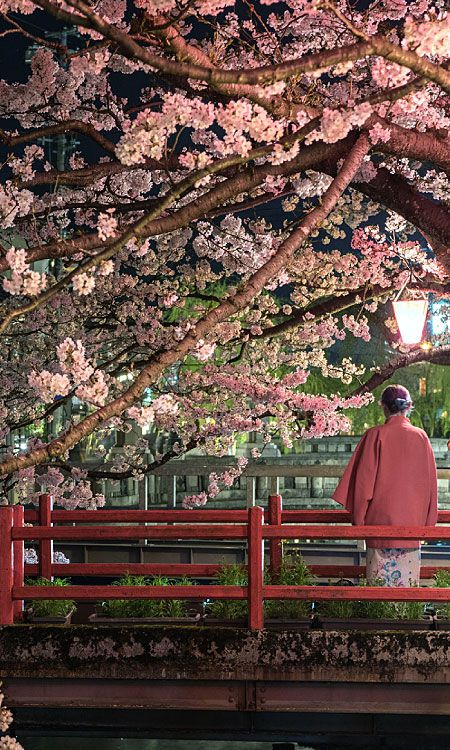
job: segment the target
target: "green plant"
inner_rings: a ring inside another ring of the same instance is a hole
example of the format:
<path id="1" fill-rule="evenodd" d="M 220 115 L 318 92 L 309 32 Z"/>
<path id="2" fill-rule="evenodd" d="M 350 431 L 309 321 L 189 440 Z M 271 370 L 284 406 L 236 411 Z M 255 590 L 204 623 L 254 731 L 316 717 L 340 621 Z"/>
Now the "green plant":
<path id="1" fill-rule="evenodd" d="M 434 583 L 435 587 L 442 588 L 450 588 L 450 571 L 442 570 L 438 570 L 435 574 L 434 579 Z M 441 602 L 437 608 L 437 614 L 446 619 L 450 619 L 450 602 Z"/>
<path id="2" fill-rule="evenodd" d="M 301 554 L 297 552 L 289 556 L 283 558 L 279 573 L 276 582 L 281 585 L 300 586 L 311 585 L 313 580 L 312 575 Z M 311 613 L 311 605 L 309 602 L 300 600 L 266 600 L 264 603 L 264 609 L 266 616 L 274 618 L 287 619 L 296 619 L 308 617 Z M 272 582 L 268 571 L 266 574 L 266 583 Z"/>
<path id="3" fill-rule="evenodd" d="M 371 619 L 396 619 L 398 618 L 396 602 L 381 600 L 363 600 L 356 603 L 356 617 Z M 358 585 L 361 586 L 374 586 L 383 587 L 383 581 L 380 579 L 376 579 L 372 581 L 368 581 L 364 578 L 360 578 Z"/>
<path id="4" fill-rule="evenodd" d="M 34 599 L 31 603 L 32 614 L 36 617 L 65 617 L 71 610 L 75 609 L 75 602 L 71 600 L 67 599 L 60 600 Z M 44 577 L 38 577 L 40 578 L 27 580 L 26 585 L 37 586 L 65 587 L 70 585 L 70 580 L 66 578 L 54 578 L 52 581 Z"/>
<path id="5" fill-rule="evenodd" d="M 418 620 L 423 618 L 424 614 L 425 606 L 424 602 L 406 601 L 401 602 L 396 602 L 397 617 L 400 619 L 405 619 Z"/>
<path id="6" fill-rule="evenodd" d="M 362 600 L 358 601 L 342 600 L 332 600 L 324 602 L 320 605 L 320 615 L 327 617 L 340 618 L 344 619 L 351 618 L 382 619 L 421 619 L 424 614 L 424 602 L 406 601 L 395 602 L 379 600 Z M 380 579 L 368 582 L 365 578 L 360 578 L 358 582 L 359 586 L 383 586 L 383 581 Z M 450 587 L 450 574 L 447 581 Z"/>
<path id="7" fill-rule="evenodd" d="M 310 585 L 312 581 L 312 575 L 300 553 L 283 558 L 280 571 L 276 583 L 284 585 Z M 309 603 L 299 600 L 268 600 L 263 603 L 266 616 L 287 619 L 304 618 L 309 616 L 311 608 Z M 232 620 L 247 618 L 248 610 L 247 601 L 239 600 L 217 600 L 210 602 L 207 606 L 207 611 L 212 617 Z M 245 566 L 237 564 L 223 565 L 215 576 L 215 581 L 218 585 L 227 586 L 248 586 L 248 575 Z M 270 574 L 267 569 L 264 576 L 266 584 L 272 583 Z"/>
<path id="8" fill-rule="evenodd" d="M 348 618 L 385 619 L 396 619 L 400 616 L 395 602 L 379 600 L 330 600 L 320 603 L 319 607 L 320 615 L 327 617 L 347 619 Z M 369 582 L 364 578 L 360 578 L 358 582 L 358 586 L 383 586 L 382 581 L 378 580 Z M 406 619 L 406 614 L 401 618 Z"/>
<path id="9" fill-rule="evenodd" d="M 396 604 L 395 602 L 377 600 L 373 601 L 361 601 L 357 603 L 355 616 L 360 618 L 375 619 L 398 619 L 398 614 Z"/>
<path id="10" fill-rule="evenodd" d="M 247 601 L 243 600 L 216 600 L 208 603 L 206 612 L 215 618 L 222 619 L 241 619 L 246 617 L 248 612 Z M 248 580 L 247 570 L 244 566 L 237 564 L 231 564 L 227 565 L 223 565 L 215 575 L 215 584 L 225 586 L 247 586 Z"/>
<path id="11" fill-rule="evenodd" d="M 435 572 L 434 580 L 435 586 L 441 588 L 450 588 L 450 571 L 444 570 L 439 570 Z"/>
<path id="12" fill-rule="evenodd" d="M 123 599 L 107 600 L 101 603 L 101 609 L 102 615 L 113 618 L 154 618 L 163 617 L 176 618 L 185 617 L 187 613 L 187 607 L 185 602 L 181 600 L 143 599 L 127 600 Z M 165 576 L 157 576 L 151 577 L 131 575 L 127 573 L 111 585 L 130 586 L 169 586 L 177 584 L 187 586 L 193 585 L 192 581 L 184 577 L 180 580 L 170 579 Z"/>
<path id="13" fill-rule="evenodd" d="M 321 616 L 326 617 L 340 619 L 349 619 L 355 617 L 356 607 L 357 602 L 349 600 L 329 600 L 325 601 L 321 601 L 318 606 L 318 609 Z"/>

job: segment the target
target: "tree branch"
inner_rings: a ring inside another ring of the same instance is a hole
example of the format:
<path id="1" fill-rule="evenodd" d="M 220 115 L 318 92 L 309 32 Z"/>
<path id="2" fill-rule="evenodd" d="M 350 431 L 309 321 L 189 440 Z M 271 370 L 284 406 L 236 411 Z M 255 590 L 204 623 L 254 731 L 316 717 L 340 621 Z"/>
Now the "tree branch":
<path id="1" fill-rule="evenodd" d="M 265 164 L 244 172 L 240 172 L 217 185 L 191 203 L 175 211 L 170 215 L 149 222 L 144 231 L 138 231 L 136 235 L 142 238 L 175 231 L 200 218 L 231 213 L 240 205 L 226 207 L 224 203 L 240 193 L 250 192 L 263 183 L 266 176 L 289 176 L 310 168 L 332 175 L 336 175 L 336 163 L 344 156 L 355 137 L 351 136 L 334 144 L 316 143 L 304 148 L 295 159 L 280 165 Z M 448 209 L 443 205 L 431 200 L 417 190 L 402 177 L 392 174 L 385 169 L 379 169 L 377 174 L 370 182 L 354 183 L 354 187 L 365 195 L 398 213 L 418 228 L 432 244 L 438 258 L 445 268 L 450 268 L 450 215 Z M 81 251 L 91 251 L 100 245 L 97 232 L 70 240 L 61 240 L 29 248 L 27 254 L 27 263 L 43 259 L 68 257 Z M 0 271 L 7 270 L 6 260 L 0 257 Z M 261 198 L 261 202 L 278 198 L 272 194 Z M 109 247 L 110 243 L 104 243 L 102 247 Z M 254 199 L 256 203 L 260 201 L 259 197 Z"/>
<path id="2" fill-rule="evenodd" d="M 352 395 L 358 395 L 373 391 L 394 375 L 397 370 L 402 369 L 408 366 L 422 362 L 427 362 L 442 365 L 450 365 L 450 346 L 447 346 L 429 350 L 416 349 L 412 352 L 405 354 L 390 362 L 384 367 L 373 374 L 368 381 L 353 391 Z"/>
<path id="3" fill-rule="evenodd" d="M 69 132 L 77 132 L 89 137 L 108 153 L 115 156 L 115 144 L 104 136 L 91 125 L 79 120 L 69 120 L 64 122 L 35 129 L 31 131 L 18 135 L 11 135 L 0 129 L 0 138 L 6 146 L 12 147 L 38 139 L 47 136 L 62 134 Z"/>
<path id="4" fill-rule="evenodd" d="M 168 366 L 181 359 L 194 348 L 198 340 L 205 337 L 216 325 L 247 306 L 256 295 L 261 292 L 268 281 L 276 277 L 306 240 L 313 229 L 319 226 L 334 207 L 342 194 L 349 185 L 370 147 L 367 137 L 362 135 L 351 149 L 340 171 L 323 196 L 321 205 L 313 209 L 295 230 L 279 247 L 276 253 L 260 268 L 236 294 L 205 314 L 189 332 L 173 349 L 160 352 L 143 369 L 129 388 L 120 396 L 88 416 L 82 421 L 48 444 L 25 454 L 5 459 L 0 464 L 0 476 L 5 476 L 19 469 L 45 462 L 63 454 L 106 421 L 121 413 L 131 406 Z"/>
<path id="5" fill-rule="evenodd" d="M 131 36 L 106 22 L 85 3 L 81 0 L 68 0 L 68 4 L 79 11 L 80 15 L 64 11 L 47 0 L 35 0 L 35 4 L 48 12 L 60 20 L 93 29 L 117 44 L 127 56 L 166 73 L 205 81 L 214 86 L 218 84 L 238 84 L 269 85 L 293 76 L 329 67 L 344 62 L 355 61 L 369 55 L 376 54 L 392 60 L 437 83 L 446 91 L 450 93 L 450 74 L 443 68 L 408 50 L 404 50 L 378 36 L 367 37 L 363 32 L 354 31 L 360 38 L 364 36 L 364 41 L 354 44 L 305 56 L 301 58 L 270 66 L 234 71 L 213 69 L 199 65 L 174 62 L 154 54 L 136 43 Z"/>
<path id="6" fill-rule="evenodd" d="M 305 314 L 313 315 L 315 320 L 338 313 L 355 305 L 364 303 L 378 297 L 391 295 L 397 290 L 376 285 L 368 287 L 361 287 L 347 294 L 339 296 L 334 296 L 327 300 L 295 311 L 285 320 L 271 327 L 264 329 L 261 334 L 252 336 L 249 331 L 242 331 L 251 338 L 260 339 L 271 338 L 290 331 L 305 323 L 310 322 L 313 318 L 305 319 Z M 450 294 L 450 284 L 441 284 L 424 279 L 423 283 L 407 285 L 410 290 L 416 289 L 425 292 L 432 292 L 444 296 Z"/>
<path id="7" fill-rule="evenodd" d="M 84 27 L 94 29 L 108 39 L 116 43 L 126 56 L 166 73 L 204 81 L 214 86 L 224 84 L 236 84 L 269 85 L 287 78 L 344 62 L 354 61 L 374 53 L 372 42 L 363 42 L 305 56 L 301 58 L 274 65 L 240 70 L 224 70 L 193 64 L 172 61 L 152 53 L 135 42 L 130 35 L 107 23 L 87 5 L 80 0 L 70 0 L 69 4 L 84 15 L 69 13 L 54 5 L 48 0 L 34 0 L 35 4 L 58 19 Z M 157 36 L 159 32 L 156 30 L 153 35 Z"/>
<path id="8" fill-rule="evenodd" d="M 51 299 L 78 276 L 112 257 L 115 253 L 123 248 L 130 240 L 140 236 L 150 222 L 156 219 L 178 199 L 184 195 L 189 189 L 195 187 L 199 180 L 206 176 L 216 174 L 229 167 L 241 164 L 267 153 L 267 146 L 251 150 L 245 157 L 235 156 L 227 157 L 194 172 L 178 183 L 161 199 L 157 201 L 155 207 L 146 215 L 132 224 L 118 239 L 114 240 L 97 253 L 86 260 L 82 261 L 77 268 L 73 269 L 51 287 L 32 300 L 20 307 L 10 310 L 0 322 L 0 335 L 4 332 L 13 320 L 29 312 L 33 311 Z"/>
<path id="9" fill-rule="evenodd" d="M 419 191 L 404 178 L 398 175 L 390 173 L 387 169 L 379 168 L 375 177 L 369 182 L 354 182 L 353 187 L 360 192 L 368 197 L 402 216 L 424 234 L 428 243 L 431 239 L 432 246 L 437 258 L 448 271 L 450 270 L 450 213 L 445 204 L 431 200 Z M 336 164 L 334 155 L 332 160 L 327 160 L 315 166 L 316 170 L 331 175 L 336 174 Z M 344 157 L 346 148 L 342 148 L 340 159 Z"/>
<path id="10" fill-rule="evenodd" d="M 439 138 L 430 133 L 404 128 L 392 122 L 373 115 L 370 119 L 370 127 L 377 122 L 390 131 L 390 138 L 384 143 L 378 143 L 375 147 L 377 151 L 388 154 L 393 154 L 399 158 L 406 157 L 437 165 L 450 177 L 450 151 L 448 139 Z M 366 130 L 366 124 L 363 129 Z"/>
<path id="11" fill-rule="evenodd" d="M 144 238 L 174 231 L 188 225 L 196 219 L 205 217 L 210 210 L 241 193 L 250 191 L 262 184 L 267 176 L 292 175 L 303 169 L 308 169 L 337 153 L 341 154 L 343 146 L 349 146 L 355 140 L 351 137 L 338 144 L 315 143 L 301 150 L 297 157 L 280 165 L 266 164 L 242 171 L 222 182 L 190 203 L 177 210 L 173 214 L 149 221 L 145 228 L 136 228 L 136 237 Z M 27 263 L 43 259 L 68 257 L 81 251 L 89 251 L 98 247 L 100 243 L 97 232 L 70 240 L 59 240 L 27 249 Z M 6 260 L 0 257 L 0 271 L 7 270 Z M 194 176 L 195 180 L 201 179 L 201 175 L 198 171 Z M 222 160 L 218 167 L 223 168 L 227 160 Z M 104 243 L 102 247 L 109 247 L 111 243 Z M 240 157 L 236 157 L 236 161 L 240 162 Z"/>
<path id="12" fill-rule="evenodd" d="M 169 160 L 164 163 L 153 159 L 147 159 L 137 165 L 125 165 L 117 161 L 113 161 L 97 164 L 74 170 L 62 171 L 56 169 L 52 169 L 47 172 L 35 174 L 30 180 L 18 182 L 16 187 L 30 189 L 36 186 L 49 185 L 68 185 L 78 187 L 83 187 L 91 184 L 96 181 L 109 176 L 146 169 L 150 170 L 159 171 L 170 170 L 179 168 L 178 162 L 174 160 Z"/>
<path id="13" fill-rule="evenodd" d="M 352 24 L 339 9 L 335 7 L 333 3 L 328 0 L 321 0 L 320 5 L 330 11 L 358 38 L 366 42 L 371 42 L 373 49 L 373 53 L 383 57 L 413 71 L 417 74 L 437 83 L 448 93 L 450 93 L 450 73 L 443 67 L 431 62 L 426 58 L 420 56 L 414 52 L 395 45 L 379 35 L 375 36 L 370 36 Z"/>

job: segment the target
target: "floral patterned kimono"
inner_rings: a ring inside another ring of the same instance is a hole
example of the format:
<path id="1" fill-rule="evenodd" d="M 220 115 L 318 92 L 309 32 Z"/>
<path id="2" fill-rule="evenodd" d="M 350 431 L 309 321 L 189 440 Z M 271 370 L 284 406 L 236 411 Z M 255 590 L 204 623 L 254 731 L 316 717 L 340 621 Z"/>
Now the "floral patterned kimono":
<path id="1" fill-rule="evenodd" d="M 413 426 L 407 418 L 400 414 L 389 416 L 384 424 L 370 429 L 362 436 L 333 496 L 335 500 L 348 509 L 354 525 L 427 526 L 435 526 L 437 519 L 437 477 L 435 459 L 429 439 L 424 431 Z M 369 581 L 381 579 L 386 586 L 399 586 L 418 585 L 420 576 L 420 542 L 415 540 L 393 540 L 368 539 L 367 544 L 367 577 Z"/>

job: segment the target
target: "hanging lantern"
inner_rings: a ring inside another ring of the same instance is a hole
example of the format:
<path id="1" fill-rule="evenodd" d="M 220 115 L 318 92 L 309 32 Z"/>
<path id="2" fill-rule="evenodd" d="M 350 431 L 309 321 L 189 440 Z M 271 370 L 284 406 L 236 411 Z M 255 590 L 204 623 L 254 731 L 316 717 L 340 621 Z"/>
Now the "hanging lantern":
<path id="1" fill-rule="evenodd" d="M 421 398 L 426 397 L 427 393 L 427 381 L 425 377 L 420 377 L 419 380 L 419 394 Z"/>
<path id="2" fill-rule="evenodd" d="M 420 342 L 422 337 L 427 312 L 428 302 L 425 298 L 418 300 L 398 300 L 393 302 L 394 312 L 403 343 L 408 344 L 415 344 Z"/>

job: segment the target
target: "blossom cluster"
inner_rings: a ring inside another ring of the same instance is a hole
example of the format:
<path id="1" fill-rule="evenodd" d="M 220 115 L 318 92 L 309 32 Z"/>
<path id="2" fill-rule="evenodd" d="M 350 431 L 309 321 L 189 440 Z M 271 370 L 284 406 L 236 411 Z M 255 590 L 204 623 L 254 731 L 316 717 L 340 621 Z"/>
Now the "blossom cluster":
<path id="1" fill-rule="evenodd" d="M 405 24 L 405 45 L 409 44 L 413 47 L 416 53 L 422 56 L 426 55 L 447 57 L 450 46 L 450 13 L 447 12 L 436 18 L 425 21 L 418 21 L 411 17 L 407 18 Z"/>
<path id="2" fill-rule="evenodd" d="M 19 742 L 17 739 L 9 736 L 4 736 L 0 738 L 0 750 L 24 750 L 23 746 Z"/>
<path id="3" fill-rule="evenodd" d="M 206 342 L 200 338 L 193 353 L 193 354 L 199 361 L 203 362 L 209 360 L 213 355 L 217 344 L 213 343 Z"/>
<path id="4" fill-rule="evenodd" d="M 166 141 L 179 127 L 190 127 L 201 130 L 206 129 L 214 123 L 214 106 L 210 103 L 205 104 L 200 98 L 189 98 L 180 93 L 174 94 L 165 94 L 160 112 L 150 109 L 140 112 L 134 120 L 124 124 L 125 132 L 116 149 L 117 156 L 123 164 L 130 165 L 139 163 L 146 158 L 161 159 L 163 155 Z"/>
<path id="5" fill-rule="evenodd" d="M 133 41 L 126 58 L 121 44 L 110 44 L 99 31 L 80 26 L 74 54 L 63 55 L 52 45 L 33 47 L 28 71 L 21 79 L 0 80 L 0 115 L 7 154 L 1 167 L 0 202 L 4 304 L 0 384 L 0 431 L 7 458 L 43 447 L 43 440 L 24 437 L 21 424 L 34 435 L 71 436 L 75 425 L 97 410 L 98 426 L 89 437 L 97 470 L 106 464 L 110 474 L 141 479 L 150 453 L 160 462 L 195 445 L 214 456 L 230 455 L 243 432 L 257 431 L 265 443 L 275 440 L 290 448 L 295 441 L 349 430 L 347 410 L 368 403 L 339 397 L 342 387 L 364 379 L 366 371 L 356 347 L 352 359 L 344 355 L 343 340 L 357 335 L 363 349 L 385 314 L 384 303 L 409 281 L 443 287 L 448 281 L 446 218 L 449 185 L 446 149 L 450 124 L 448 97 L 442 85 L 449 38 L 449 16 L 441 0 L 382 0 L 352 11 L 351 21 L 364 36 L 378 35 L 398 48 L 398 56 L 376 54 L 345 60 L 355 37 L 324 4 L 303 0 L 250 3 L 244 18 L 229 0 L 196 0 L 180 4 L 172 0 L 95 0 L 96 13 Z M 62 456 L 64 470 L 51 465 L 25 469 L 4 480 L 22 501 L 44 488 L 69 507 L 95 507 L 104 501 L 91 489 L 89 471 L 70 469 L 71 453 Z M 345 163 L 349 145 L 363 131 L 371 146 L 348 187 L 295 251 L 288 243 L 292 232 L 319 207 L 331 204 L 334 177 Z M 299 58 L 319 61 L 280 81 L 272 73 L 249 84 L 249 72 L 274 65 L 273 72 Z M 192 76 L 168 76 L 145 63 L 146 54 L 175 65 L 198 66 Z M 235 477 L 227 473 L 212 477 L 208 489 L 184 503 L 200 506 Z M 64 140 L 67 165 L 40 145 L 43 127 L 49 138 Z M 28 0 L 0 0 L 3 15 L 32 12 L 36 5 Z M 143 440 L 114 451 L 116 434 L 143 429 Z M 111 258 L 91 264 L 101 245 L 111 248 Z M 234 84 L 212 79 L 219 71 L 234 71 Z M 316 376 L 327 381 L 328 397 L 316 392 Z M 106 402 L 115 416 L 101 422 Z M 397 62 L 415 60 L 414 70 Z M 130 238 L 121 244 L 118 232 Z M 207 75 L 197 77 L 199 65 Z"/>
<path id="6" fill-rule="evenodd" d="M 11 277 L 3 279 L 3 289 L 13 295 L 18 295 L 37 296 L 45 289 L 47 282 L 46 274 L 31 270 L 26 260 L 26 249 L 11 247 L 6 251 L 5 257 L 11 272 Z"/>
<path id="7" fill-rule="evenodd" d="M 25 564 L 38 564 L 39 560 L 38 554 L 35 548 L 24 548 L 24 560 Z M 66 564 L 70 563 L 70 559 L 65 556 L 61 551 L 53 551 L 53 564 Z"/>
<path id="8" fill-rule="evenodd" d="M 32 370 L 28 377 L 28 383 L 46 403 L 68 395 L 72 389 L 79 399 L 101 407 L 106 401 L 109 390 L 107 377 L 103 371 L 99 369 L 95 370 L 86 357 L 85 347 L 79 339 L 75 341 L 68 337 L 55 347 L 61 373 L 44 370 L 39 372 Z"/>
<path id="9" fill-rule="evenodd" d="M 107 380 L 107 375 L 101 370 L 96 370 L 89 380 L 78 387 L 75 391 L 75 395 L 81 400 L 96 406 L 103 406 L 107 399 L 109 391 Z"/>
<path id="10" fill-rule="evenodd" d="M 371 338 L 370 331 L 367 319 L 364 315 L 357 320 L 354 315 L 348 315 L 344 314 L 342 320 L 345 327 L 356 337 L 362 338 L 363 340 L 368 342 Z"/>
<path id="11" fill-rule="evenodd" d="M 180 92 L 175 94 L 164 94 L 160 111 L 149 109 L 139 113 L 135 119 L 125 124 L 125 132 L 116 149 L 117 157 L 126 165 L 138 164 L 148 158 L 159 159 L 163 157 L 166 141 L 180 128 L 192 128 L 195 132 L 195 141 L 208 147 L 206 152 L 183 152 L 180 157 L 180 164 L 187 168 L 202 168 L 211 161 L 211 156 L 225 157 L 234 154 L 246 155 L 256 143 L 273 143 L 279 140 L 284 133 L 287 123 L 283 118 L 277 119 L 270 115 L 265 108 L 246 99 L 237 99 L 224 104 L 205 103 L 200 98 L 188 97 Z M 295 145 L 286 150 L 279 144 L 269 157 L 273 164 L 280 164 L 296 156 L 299 146 Z M 214 126 L 221 128 L 220 138 L 210 129 Z M 104 216 L 102 223 L 108 228 L 112 223 Z"/>
<path id="12" fill-rule="evenodd" d="M 237 465 L 227 469 L 220 474 L 214 472 L 210 474 L 207 491 L 192 495 L 185 496 L 182 503 L 183 508 L 188 509 L 192 509 L 202 507 L 207 503 L 208 499 L 214 499 L 220 492 L 220 487 L 221 483 L 225 488 L 230 488 L 238 477 L 240 477 L 248 464 L 248 459 L 240 455 L 237 460 Z"/>
<path id="13" fill-rule="evenodd" d="M 11 724 L 13 719 L 11 711 L 3 705 L 4 698 L 4 694 L 1 690 L 1 682 L 0 685 L 0 732 L 6 732 Z"/>
<path id="14" fill-rule="evenodd" d="M 133 420 L 139 425 L 143 427 L 149 425 L 154 422 L 155 415 L 154 408 L 150 406 L 148 407 L 143 407 L 133 406 L 127 410 L 127 414 L 129 418 Z"/>
<path id="15" fill-rule="evenodd" d="M 3 684 L 0 681 L 0 732 L 4 733 L 7 732 L 13 720 L 12 712 L 4 705 L 5 696 L 1 689 Z M 0 750 L 24 750 L 23 746 L 14 738 L 8 735 L 0 736 Z"/>
<path id="16" fill-rule="evenodd" d="M 55 503 L 69 509 L 82 508 L 91 510 L 104 506 L 106 501 L 104 495 L 100 493 L 94 493 L 84 471 L 74 467 L 69 476 L 65 476 L 61 470 L 50 465 L 44 473 L 39 473 L 34 466 L 19 470 L 14 476 L 19 502 L 24 503 L 34 502 L 38 506 L 41 493 L 51 494 Z M 69 561 L 61 552 L 54 552 L 54 562 L 61 564 Z M 35 554 L 33 550 L 28 550 L 27 553 L 30 557 L 30 562 L 36 562 L 32 558 Z M 32 439 L 29 443 L 29 451 L 36 445 Z"/>
<path id="17" fill-rule="evenodd" d="M 106 240 L 115 236 L 118 224 L 117 219 L 113 215 L 115 209 L 109 209 L 104 213 L 100 213 L 98 217 L 97 224 L 97 230 L 100 240 Z"/>
<path id="18" fill-rule="evenodd" d="M 306 143 L 311 143 L 316 140 L 322 140 L 327 143 L 334 143 L 346 137 L 353 128 L 362 126 L 371 115 L 373 110 L 371 104 L 366 102 L 344 109 L 334 109 L 329 107 L 325 107 L 322 114 L 320 130 L 312 132 L 306 139 Z"/>
<path id="19" fill-rule="evenodd" d="M 52 401 L 56 398 L 60 398 L 65 396 L 71 391 L 71 383 L 68 375 L 57 373 L 52 373 L 47 370 L 43 370 L 39 372 L 32 370 L 28 377 L 28 383 L 39 395 L 42 399 L 44 403 L 48 403 Z"/>

